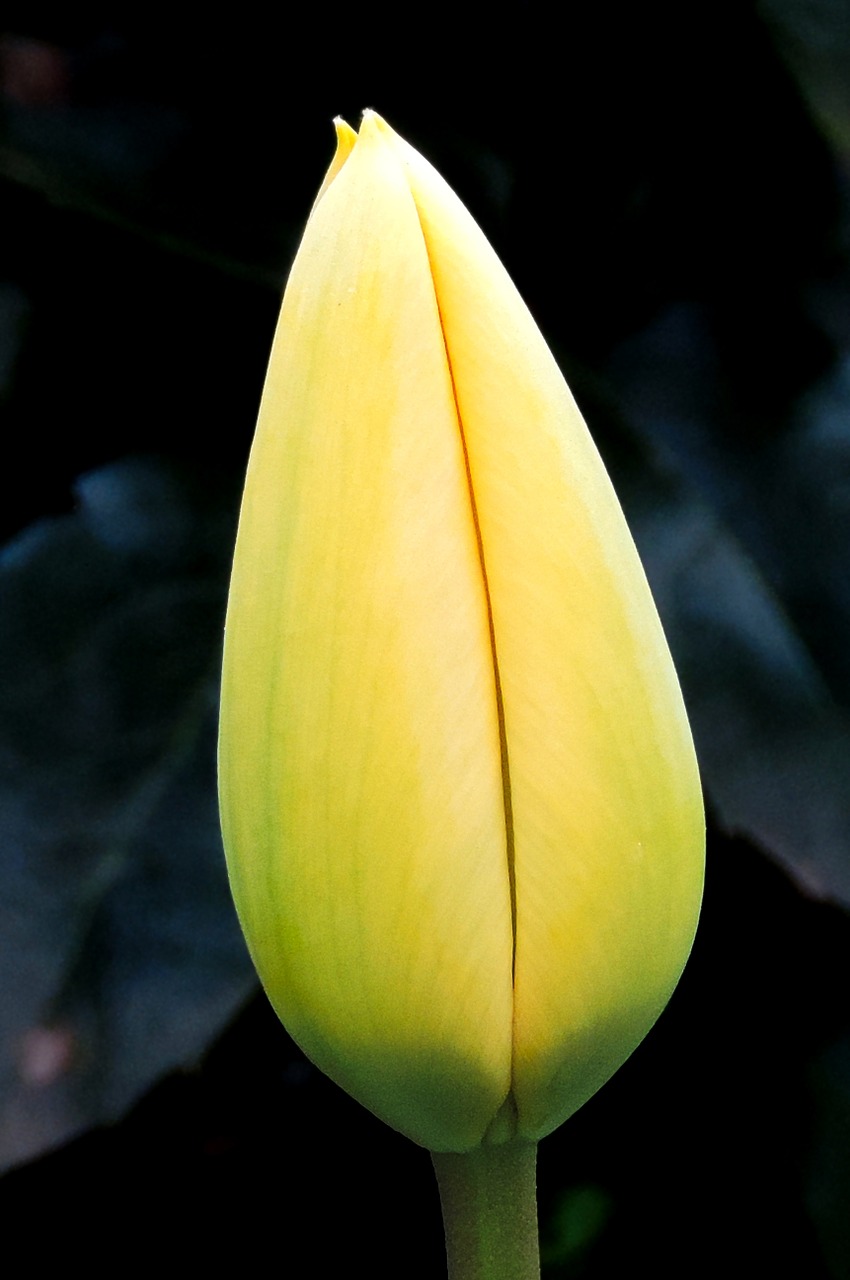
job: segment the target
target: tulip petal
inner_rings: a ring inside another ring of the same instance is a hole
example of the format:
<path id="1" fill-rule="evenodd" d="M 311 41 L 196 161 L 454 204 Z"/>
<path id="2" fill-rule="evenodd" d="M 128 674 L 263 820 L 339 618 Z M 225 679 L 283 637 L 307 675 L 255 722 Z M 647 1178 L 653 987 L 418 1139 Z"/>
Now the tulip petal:
<path id="1" fill-rule="evenodd" d="M 512 919 L 507 862 L 501 751 L 488 607 L 452 382 L 420 221 L 396 152 L 375 129 L 365 130 L 332 172 L 314 208 L 288 284 L 271 359 L 241 512 L 226 630 L 220 758 L 222 820 L 234 896 L 255 963 L 284 1023 L 316 1064 L 389 1123 L 435 1151 L 477 1146 L 509 1092 L 512 1048 Z"/>
<path id="2" fill-rule="evenodd" d="M 513 830 L 516 931 L 513 1090 L 520 1136 L 536 1140 L 564 1121 L 615 1071 L 645 1034 L 669 998 L 690 950 L 701 898 L 704 836 L 701 795 L 692 742 L 675 672 L 640 563 L 610 482 L 575 403 L 539 331 L 490 245 L 454 193 L 423 158 L 380 121 L 376 124 L 403 162 L 425 237 L 465 444 L 479 526 L 500 680 Z"/>
<path id="3" fill-rule="evenodd" d="M 485 238 L 444 181 L 377 116 L 367 112 L 359 136 L 338 122 L 338 149 L 312 211 L 283 303 L 245 493 L 228 611 L 220 750 L 222 818 L 234 895 L 257 967 L 283 1021 L 318 1065 L 389 1123 L 437 1152 L 550 1132 L 603 1083 L 643 1037 L 669 997 L 690 948 L 702 890 L 703 818 L 693 747 L 672 663 L 636 552 L 597 451 L 542 337 Z"/>
<path id="4" fill-rule="evenodd" d="M 313 204 L 313 210 L 317 206 L 325 192 L 341 170 L 356 144 L 357 134 L 342 118 L 335 118 L 334 123 L 337 139 L 337 146 L 335 152 Z"/>

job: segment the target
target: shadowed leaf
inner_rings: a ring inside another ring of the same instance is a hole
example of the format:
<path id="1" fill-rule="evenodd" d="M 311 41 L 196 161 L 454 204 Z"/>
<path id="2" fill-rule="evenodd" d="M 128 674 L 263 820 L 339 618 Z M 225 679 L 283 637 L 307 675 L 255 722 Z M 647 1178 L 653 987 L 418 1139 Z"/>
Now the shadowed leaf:
<path id="1" fill-rule="evenodd" d="M 0 1165 L 18 1162 L 94 1124 L 113 1120 L 164 1072 L 194 1061 L 251 987 L 251 970 L 229 901 L 220 847 L 214 785 L 214 744 L 219 652 L 230 525 L 173 470 L 149 461 L 129 461 L 86 476 L 80 483 L 78 513 L 36 525 L 7 547 L 0 565 Z"/>
<path id="2" fill-rule="evenodd" d="M 850 375 L 842 365 L 800 401 L 789 420 L 776 419 L 760 442 L 735 434 L 734 408 L 723 400 L 723 384 L 711 362 L 711 334 L 700 329 L 699 316 L 679 308 L 620 351 L 615 368 L 629 419 L 648 446 L 642 464 L 621 477 L 620 491 L 653 588 L 684 689 L 708 797 L 725 829 L 753 839 L 814 895 L 850 905 L 850 598 L 845 571 L 850 542 L 846 477 L 850 474 Z"/>

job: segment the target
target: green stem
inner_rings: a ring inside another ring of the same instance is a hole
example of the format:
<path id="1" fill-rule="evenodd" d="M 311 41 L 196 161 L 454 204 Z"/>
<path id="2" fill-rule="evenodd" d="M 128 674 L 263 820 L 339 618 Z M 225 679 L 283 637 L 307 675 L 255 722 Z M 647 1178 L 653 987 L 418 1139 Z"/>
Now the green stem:
<path id="1" fill-rule="evenodd" d="M 497 1145 L 485 1145 L 466 1154 L 432 1154 L 440 1191 L 445 1229 L 449 1280 L 539 1280 L 540 1273 L 536 1197 L 536 1143 L 514 1141 Z"/>

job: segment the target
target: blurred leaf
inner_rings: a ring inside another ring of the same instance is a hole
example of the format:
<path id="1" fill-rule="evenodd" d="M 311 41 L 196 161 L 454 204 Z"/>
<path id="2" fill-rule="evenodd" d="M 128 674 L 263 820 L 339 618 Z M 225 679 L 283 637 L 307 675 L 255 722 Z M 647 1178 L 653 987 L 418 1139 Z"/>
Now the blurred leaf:
<path id="1" fill-rule="evenodd" d="M 781 607 L 738 542 L 684 485 L 659 483 L 652 506 L 631 521 L 671 646 L 690 713 L 705 786 L 719 820 L 730 834 L 745 834 L 780 861 L 809 893 L 850 905 L 850 723 L 835 703 Z"/>
<path id="2" fill-rule="evenodd" d="M 826 135 L 846 158 L 850 157 L 850 10 L 846 0 L 759 0 L 758 8 L 801 92 Z"/>
<path id="3" fill-rule="evenodd" d="M 45 196 L 53 204 L 122 228 L 176 255 L 184 256 L 228 274 L 279 290 L 324 166 L 333 149 L 333 105 L 312 116 L 307 105 L 316 91 L 279 76 L 279 37 L 258 41 L 255 30 L 205 30 L 195 20 L 172 13 L 167 41 L 156 21 L 123 13 L 103 22 L 87 19 L 34 24 L 35 34 L 27 34 L 27 23 L 0 35 L 0 178 Z M 280 131 L 297 110 L 300 124 L 288 130 L 285 167 L 280 166 Z M 352 60 L 340 54 L 343 69 Z M 55 39 L 43 36 L 53 28 Z"/>
<path id="4" fill-rule="evenodd" d="M 545 1226 L 541 1241 L 541 1261 L 547 1274 L 574 1274 L 609 1222 L 612 1211 L 611 1196 L 600 1187 L 588 1184 L 567 1188 L 562 1194 Z"/>
<path id="5" fill-rule="evenodd" d="M 229 900 L 215 808 L 214 755 L 218 660 L 232 522 L 231 512 L 201 498 L 178 472 L 154 461 L 127 461 L 83 477 L 77 514 L 35 525 L 5 549 L 0 565 L 0 1166 L 22 1161 L 94 1124 L 112 1121 L 162 1074 L 196 1059 L 250 989 L 251 970 Z"/>
<path id="6" fill-rule="evenodd" d="M 697 315 L 682 308 L 670 313 L 619 353 L 613 367 L 629 420 L 646 446 L 642 464 L 629 468 L 618 484 L 670 641 L 690 712 L 706 790 L 721 822 L 729 832 L 745 834 L 780 861 L 809 893 L 850 905 L 850 583 L 845 569 L 850 557 L 850 365 L 839 367 L 759 440 L 738 431 L 734 405 L 724 398 L 724 380 L 712 356 L 712 337 Z"/>

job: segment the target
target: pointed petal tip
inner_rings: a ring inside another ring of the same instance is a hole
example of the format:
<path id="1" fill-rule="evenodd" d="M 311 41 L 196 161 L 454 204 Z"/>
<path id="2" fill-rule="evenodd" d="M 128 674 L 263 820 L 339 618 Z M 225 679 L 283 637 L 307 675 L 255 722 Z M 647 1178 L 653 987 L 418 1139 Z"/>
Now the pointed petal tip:
<path id="1" fill-rule="evenodd" d="M 365 108 L 362 114 L 361 121 L 361 135 L 365 133 L 369 135 L 381 134 L 385 137 L 396 137 L 395 132 L 382 116 L 372 108 Z"/>
<path id="2" fill-rule="evenodd" d="M 322 198 L 344 165 L 351 153 L 357 141 L 357 134 L 342 117 L 336 116 L 333 122 L 336 134 L 336 150 L 322 183 L 316 196 L 311 211 L 311 217 Z"/>
<path id="3" fill-rule="evenodd" d="M 336 116 L 333 121 L 336 134 L 337 146 L 350 151 L 357 139 L 357 132 L 340 116 Z"/>

